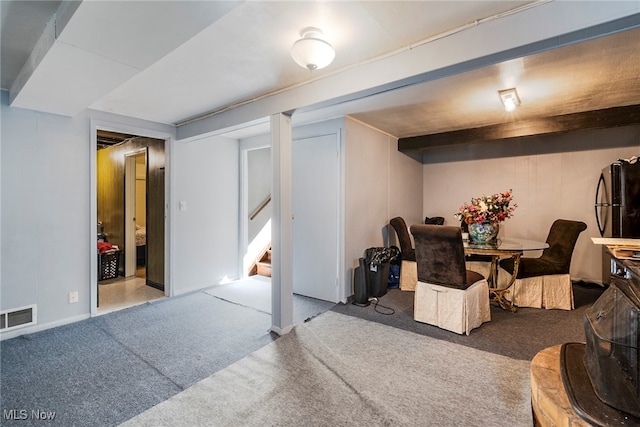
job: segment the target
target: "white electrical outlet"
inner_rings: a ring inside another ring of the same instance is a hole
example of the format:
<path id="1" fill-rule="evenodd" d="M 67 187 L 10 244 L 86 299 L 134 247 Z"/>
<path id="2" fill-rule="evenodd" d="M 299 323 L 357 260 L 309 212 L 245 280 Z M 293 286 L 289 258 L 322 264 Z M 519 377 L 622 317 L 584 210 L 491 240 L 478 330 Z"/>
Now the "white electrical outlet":
<path id="1" fill-rule="evenodd" d="M 79 296 L 78 295 L 78 291 L 74 291 L 69 293 L 69 303 L 77 303 L 78 301 Z"/>

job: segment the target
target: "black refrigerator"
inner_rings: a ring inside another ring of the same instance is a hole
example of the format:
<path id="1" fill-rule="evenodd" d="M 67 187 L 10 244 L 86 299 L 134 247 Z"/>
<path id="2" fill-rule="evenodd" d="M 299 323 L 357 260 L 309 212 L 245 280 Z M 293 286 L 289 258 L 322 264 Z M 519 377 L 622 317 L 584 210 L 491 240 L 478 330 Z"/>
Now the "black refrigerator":
<path id="1" fill-rule="evenodd" d="M 619 160 L 604 168 L 600 176 L 596 192 L 595 211 L 597 223 L 601 237 L 640 238 L 640 162 L 634 161 Z M 603 283 L 608 285 L 611 272 L 611 263 L 610 258 L 603 246 Z"/>

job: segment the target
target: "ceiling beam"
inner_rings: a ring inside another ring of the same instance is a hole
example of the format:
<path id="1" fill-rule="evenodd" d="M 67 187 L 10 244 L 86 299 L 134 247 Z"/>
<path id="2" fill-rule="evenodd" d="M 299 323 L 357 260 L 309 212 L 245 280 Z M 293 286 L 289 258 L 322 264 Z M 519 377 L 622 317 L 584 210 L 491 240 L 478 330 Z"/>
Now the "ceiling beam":
<path id="1" fill-rule="evenodd" d="M 629 106 L 619 107 L 535 119 L 523 120 L 477 128 L 465 129 L 454 131 L 398 139 L 398 150 L 415 158 L 420 158 L 422 151 L 432 148 L 458 144 L 516 138 L 528 136 L 549 134 L 579 130 L 606 128 L 640 124 L 640 105 L 633 105 Z"/>

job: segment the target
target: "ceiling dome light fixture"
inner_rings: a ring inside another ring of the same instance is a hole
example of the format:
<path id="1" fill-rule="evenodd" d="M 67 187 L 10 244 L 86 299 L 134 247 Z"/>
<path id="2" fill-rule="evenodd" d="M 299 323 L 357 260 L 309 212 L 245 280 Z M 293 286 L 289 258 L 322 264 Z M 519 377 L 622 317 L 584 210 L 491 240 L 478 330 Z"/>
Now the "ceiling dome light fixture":
<path id="1" fill-rule="evenodd" d="M 326 67 L 332 62 L 335 56 L 335 51 L 329 43 L 322 39 L 322 31 L 317 28 L 309 27 L 301 31 L 301 38 L 294 43 L 291 49 L 291 55 L 297 64 L 312 71 Z"/>
<path id="2" fill-rule="evenodd" d="M 508 112 L 513 112 L 516 108 L 516 107 L 520 105 L 520 101 L 519 97 L 515 88 L 503 90 L 498 91 L 500 97 L 504 106 L 505 110 Z"/>

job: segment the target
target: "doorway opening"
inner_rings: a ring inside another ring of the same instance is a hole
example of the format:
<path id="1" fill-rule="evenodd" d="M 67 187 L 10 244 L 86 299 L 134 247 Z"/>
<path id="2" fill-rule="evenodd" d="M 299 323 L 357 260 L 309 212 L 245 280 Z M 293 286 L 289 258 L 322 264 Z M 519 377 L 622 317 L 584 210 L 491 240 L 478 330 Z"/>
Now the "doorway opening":
<path id="1" fill-rule="evenodd" d="M 103 314 L 165 297 L 164 280 L 165 191 L 164 168 L 164 140 L 97 130 L 96 180 L 98 240 L 97 314 Z"/>
<path id="2" fill-rule="evenodd" d="M 341 175 L 341 139 L 339 133 L 330 133 L 325 135 L 293 139 L 292 144 L 292 168 L 293 248 L 293 293 L 297 295 L 335 303 L 340 301 L 343 291 L 340 285 L 340 216 L 342 195 L 340 185 Z M 258 276 L 270 277 L 271 221 L 272 212 L 270 188 L 272 171 L 271 149 L 266 139 L 263 146 L 259 140 L 242 147 L 243 209 L 241 214 L 243 235 L 241 254 L 243 258 L 243 278 Z M 306 242 L 315 242 L 311 246 Z"/>

